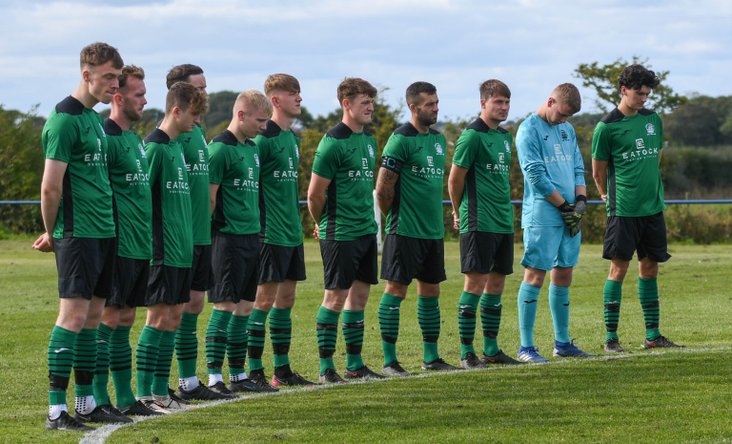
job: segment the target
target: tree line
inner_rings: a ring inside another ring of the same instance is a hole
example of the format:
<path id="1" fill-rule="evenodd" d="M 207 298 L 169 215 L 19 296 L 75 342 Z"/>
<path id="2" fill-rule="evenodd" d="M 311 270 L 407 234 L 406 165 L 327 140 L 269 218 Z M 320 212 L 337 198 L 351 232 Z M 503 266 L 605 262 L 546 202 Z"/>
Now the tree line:
<path id="1" fill-rule="evenodd" d="M 731 195 L 732 185 L 732 105 L 732 96 L 711 97 L 700 95 L 681 97 L 663 83 L 669 72 L 660 70 L 661 86 L 654 91 L 647 107 L 662 111 L 667 145 L 661 166 L 667 198 L 719 198 Z M 35 109 L 25 112 L 4 109 L 0 104 L 0 200 L 38 200 L 44 160 L 40 137 L 45 118 L 38 116 Z M 300 196 L 306 197 L 314 153 L 323 134 L 341 120 L 341 109 L 336 109 L 326 115 L 314 116 L 304 107 L 295 128 L 301 140 L 299 176 Z M 619 59 L 612 63 L 600 66 L 597 62 L 578 65 L 575 74 L 582 84 L 596 92 L 598 109 L 609 111 L 619 100 L 615 86 L 618 73 L 628 62 Z M 0 236 L 6 233 L 39 232 L 42 228 L 39 208 L 35 205 L 0 205 Z M 201 120 L 209 140 L 225 129 L 231 117 L 231 108 L 238 93 L 231 91 L 222 91 L 209 94 L 209 111 Z M 369 129 L 376 137 L 379 155 L 392 131 L 406 119 L 403 107 L 390 105 L 377 97 L 372 124 Z M 575 128 L 584 160 L 590 200 L 598 197 L 591 175 L 591 141 L 594 128 L 604 113 L 581 113 L 570 119 Z M 732 239 L 732 224 L 727 224 L 711 235 L 689 234 L 695 224 L 689 223 L 676 230 L 671 221 L 669 229 L 671 235 L 699 242 Z M 601 241 L 604 227 L 604 209 L 599 206 L 592 207 L 582 232 L 586 240 Z M 457 138 L 470 120 L 443 120 L 435 126 L 445 134 L 448 145 L 448 171 Z M 163 111 L 150 107 L 144 111 L 143 118 L 134 129 L 144 137 L 162 119 Z M 511 170 L 512 198 L 520 200 L 523 194 L 523 178 L 516 159 Z M 514 135 L 522 119 L 505 122 L 504 127 Z M 311 234 L 312 222 L 304 210 L 302 216 L 305 232 Z M 445 207 L 445 222 L 448 232 L 452 232 L 449 206 Z M 711 223 L 719 219 L 717 214 L 706 215 Z M 692 220 L 697 213 L 677 216 Z M 516 226 L 518 231 L 520 211 L 516 211 Z M 731 210 L 722 219 L 732 219 Z M 648 62 L 634 57 L 632 62 Z M 448 198 L 446 186 L 442 197 Z M 108 110 L 100 113 L 107 116 Z"/>

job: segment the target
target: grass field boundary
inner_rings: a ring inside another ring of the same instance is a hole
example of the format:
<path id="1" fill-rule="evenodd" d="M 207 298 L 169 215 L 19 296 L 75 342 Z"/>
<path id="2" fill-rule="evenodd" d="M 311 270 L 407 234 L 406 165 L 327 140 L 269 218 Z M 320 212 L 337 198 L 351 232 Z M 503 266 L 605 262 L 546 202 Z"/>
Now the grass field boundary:
<path id="1" fill-rule="evenodd" d="M 671 354 L 701 353 L 727 351 L 732 351 L 732 346 L 718 346 L 714 347 L 689 347 L 678 349 L 652 350 L 635 353 L 631 351 L 619 354 L 609 355 L 604 354 L 582 359 L 559 359 L 550 361 L 546 363 L 524 364 L 521 368 L 574 364 L 582 362 L 593 362 L 648 357 Z M 209 402 L 193 405 L 184 411 L 172 412 L 170 416 L 195 410 L 269 396 L 280 396 L 320 390 L 339 388 L 350 385 L 363 384 L 384 383 L 402 378 L 389 378 L 382 380 L 356 381 L 345 384 L 335 384 L 319 385 L 283 390 L 273 393 L 258 393 L 239 397 L 235 399 Z M 112 424 L 99 427 L 83 435 L 79 442 L 81 444 L 101 444 L 117 430 L 123 427 L 140 422 L 154 419 L 159 417 L 134 418 L 134 422 L 130 424 Z M 408 379 L 428 378 L 450 374 L 459 374 L 467 371 L 474 372 L 481 372 L 504 371 L 517 368 L 516 366 L 492 366 L 485 369 L 468 370 L 459 372 L 428 372 L 412 375 Z"/>

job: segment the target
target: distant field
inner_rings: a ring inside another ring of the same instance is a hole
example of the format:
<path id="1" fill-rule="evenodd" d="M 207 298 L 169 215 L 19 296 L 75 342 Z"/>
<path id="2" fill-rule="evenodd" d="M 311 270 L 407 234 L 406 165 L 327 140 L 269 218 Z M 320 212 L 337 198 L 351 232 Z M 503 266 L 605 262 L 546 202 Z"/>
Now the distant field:
<path id="1" fill-rule="evenodd" d="M 468 442 L 472 441 L 527 442 L 587 441 L 598 442 L 731 442 L 732 377 L 732 295 L 729 290 L 732 249 L 729 245 L 673 246 L 671 261 L 661 267 L 662 331 L 674 341 L 688 345 L 684 350 L 653 354 L 638 348 L 643 336 L 643 324 L 633 278 L 625 284 L 620 327 L 621 340 L 630 352 L 624 359 L 595 358 L 583 361 L 554 360 L 549 365 L 491 369 L 323 389 L 286 391 L 275 396 L 258 397 L 136 424 L 111 433 L 108 442 L 416 442 Z M 78 433 L 49 433 L 42 428 L 47 402 L 46 346 L 58 306 L 54 257 L 32 251 L 30 239 L 0 241 L 0 267 L 2 356 L 0 370 L 5 395 L 0 407 L 0 442 L 76 442 L 83 436 Z M 597 245 L 585 245 L 573 284 L 571 334 L 579 346 L 598 354 L 603 337 L 601 290 L 608 269 Z M 305 244 L 309 279 L 300 285 L 294 315 L 294 336 L 291 357 L 293 368 L 309 379 L 317 379 L 318 364 L 314 317 L 322 297 L 322 271 L 316 243 Z M 457 242 L 446 243 L 447 282 L 443 284 L 441 354 L 448 362 L 457 363 L 459 348 L 455 307 L 462 286 Z M 403 307 L 398 347 L 400 360 L 408 370 L 420 374 L 421 346 L 416 317 L 416 295 L 412 289 Z M 504 295 L 504 315 L 499 339 L 502 349 L 515 356 L 518 344 L 515 296 L 522 271 L 517 262 L 515 275 L 509 277 Z M 380 369 L 382 359 L 376 310 L 384 284 L 374 287 L 366 318 L 365 360 L 373 369 Z M 541 294 L 536 331 L 538 347 L 549 356 L 553 345 L 546 289 Z M 200 335 L 199 376 L 205 378 L 202 338 L 210 307 L 206 308 L 199 324 Z M 341 372 L 345 364 L 341 337 L 335 362 Z M 132 337 L 136 342 L 145 314 L 141 309 Z M 263 360 L 271 375 L 271 351 L 268 342 Z"/>

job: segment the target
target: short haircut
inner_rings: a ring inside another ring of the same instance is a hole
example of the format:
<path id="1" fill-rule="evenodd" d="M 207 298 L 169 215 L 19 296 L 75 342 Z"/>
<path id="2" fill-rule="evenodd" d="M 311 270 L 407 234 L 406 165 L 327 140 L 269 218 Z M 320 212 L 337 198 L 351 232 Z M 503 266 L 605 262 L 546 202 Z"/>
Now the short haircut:
<path id="1" fill-rule="evenodd" d="M 436 94 L 437 90 L 433 84 L 427 82 L 421 81 L 410 84 L 406 90 L 406 100 L 407 104 L 420 104 L 420 94 L 424 93 L 428 95 L 432 95 Z"/>
<path id="2" fill-rule="evenodd" d="M 625 86 L 627 88 L 637 90 L 644 86 L 646 86 L 652 89 L 656 88 L 660 82 L 660 80 L 654 71 L 650 70 L 639 64 L 632 64 L 624 68 L 619 75 L 618 82 L 619 87 Z"/>
<path id="3" fill-rule="evenodd" d="M 236 99 L 234 105 L 234 113 L 241 109 L 246 109 L 251 112 L 252 111 L 262 110 L 271 115 L 272 111 L 272 105 L 270 100 L 268 100 L 266 96 L 259 91 L 254 89 L 249 89 L 239 94 Z"/>
<path id="4" fill-rule="evenodd" d="M 490 79 L 485 81 L 481 84 L 479 88 L 481 100 L 482 99 L 486 100 L 493 96 L 504 96 L 510 99 L 511 95 L 510 90 L 506 84 L 499 80 L 495 79 Z"/>
<path id="5" fill-rule="evenodd" d="M 144 80 L 145 76 L 144 70 L 140 67 L 133 65 L 125 65 L 122 69 L 122 71 L 118 78 L 119 82 L 119 87 L 120 89 L 125 87 L 127 83 L 128 78 L 132 77 L 137 78 L 140 80 Z"/>
<path id="6" fill-rule="evenodd" d="M 569 106 L 571 110 L 571 114 L 574 114 L 580 111 L 581 107 L 581 96 L 579 91 L 576 86 L 570 83 L 564 83 L 557 86 L 552 93 L 552 94 L 557 101 Z"/>
<path id="7" fill-rule="evenodd" d="M 278 90 L 298 93 L 301 91 L 299 81 L 292 75 L 281 73 L 276 73 L 268 76 L 264 83 L 264 92 L 268 97 L 274 91 Z"/>
<path id="8" fill-rule="evenodd" d="M 80 53 L 80 66 L 83 70 L 84 67 L 96 67 L 107 63 L 111 61 L 114 68 L 121 69 L 124 65 L 123 59 L 116 48 L 106 43 L 100 42 L 96 42 L 83 47 Z"/>
<path id="9" fill-rule="evenodd" d="M 364 79 L 358 78 L 345 78 L 339 85 L 337 89 L 337 96 L 339 103 L 342 103 L 345 98 L 351 100 L 359 94 L 364 94 L 371 98 L 375 98 L 377 94 L 377 89 Z"/>
<path id="10" fill-rule="evenodd" d="M 166 77 L 166 85 L 168 89 L 177 82 L 187 82 L 190 76 L 194 75 L 203 74 L 204 72 L 202 68 L 196 65 L 190 64 L 181 64 L 183 65 L 178 65 L 171 68 Z"/>
<path id="11" fill-rule="evenodd" d="M 185 82 L 175 82 L 169 89 L 166 98 L 166 106 L 165 113 L 168 114 L 177 106 L 184 112 L 190 109 L 193 114 L 200 115 L 206 112 L 208 107 L 207 96 L 192 84 Z"/>

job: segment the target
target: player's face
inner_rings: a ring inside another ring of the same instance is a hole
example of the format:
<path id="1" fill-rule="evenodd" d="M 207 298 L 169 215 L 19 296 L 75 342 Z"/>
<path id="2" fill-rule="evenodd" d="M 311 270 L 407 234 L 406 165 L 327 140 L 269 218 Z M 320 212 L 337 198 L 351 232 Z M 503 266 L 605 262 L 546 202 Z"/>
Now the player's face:
<path id="1" fill-rule="evenodd" d="M 413 105 L 415 109 L 414 111 L 418 122 L 427 128 L 437 122 L 439 107 L 438 109 L 439 100 L 437 94 L 432 94 L 420 93 L 419 98 L 419 105 Z"/>
<path id="2" fill-rule="evenodd" d="M 495 95 L 485 99 L 481 99 L 481 103 L 484 111 L 484 113 L 488 120 L 497 124 L 506 120 L 507 118 L 510 107 L 510 98 L 500 95 Z"/>
<path id="3" fill-rule="evenodd" d="M 273 97 L 273 105 L 279 108 L 287 117 L 294 118 L 301 114 L 301 104 L 302 98 L 299 91 L 277 91 Z"/>
<path id="4" fill-rule="evenodd" d="M 546 121 L 552 125 L 555 125 L 566 122 L 573 114 L 570 106 L 565 103 L 561 102 L 551 96 L 548 100 L 546 115 Z"/>
<path id="5" fill-rule="evenodd" d="M 146 89 L 144 81 L 136 77 L 129 77 L 125 86 L 120 92 L 122 99 L 122 113 L 132 122 L 141 120 L 143 115 L 143 109 L 147 102 L 145 97 Z"/>
<path id="6" fill-rule="evenodd" d="M 200 114 L 193 114 L 191 106 L 185 111 L 180 110 L 180 108 L 175 108 L 178 110 L 177 117 L 178 130 L 182 133 L 191 132 L 197 122 L 200 121 Z"/>
<path id="7" fill-rule="evenodd" d="M 622 99 L 627 107 L 635 111 L 639 111 L 644 108 L 644 103 L 647 101 L 652 90 L 649 86 L 643 86 L 639 89 L 632 89 L 622 86 L 621 91 Z"/>
<path id="8" fill-rule="evenodd" d="M 118 77 L 122 69 L 117 69 L 112 64 L 111 60 L 105 64 L 85 69 L 83 73 L 84 79 L 87 83 L 89 92 L 95 99 L 104 104 L 109 104 L 117 91 L 119 86 Z"/>
<path id="9" fill-rule="evenodd" d="M 353 98 L 353 100 L 346 99 L 349 103 L 346 109 L 352 119 L 358 124 L 364 126 L 372 122 L 374 106 L 374 99 L 365 94 L 359 94 Z"/>
<path id="10" fill-rule="evenodd" d="M 206 96 L 207 92 L 206 90 L 207 86 L 205 77 L 202 73 L 188 76 L 188 83 L 191 83 L 193 85 Z"/>
<path id="11" fill-rule="evenodd" d="M 242 111 L 243 114 L 240 128 L 244 136 L 248 138 L 254 138 L 258 134 L 262 132 L 266 129 L 266 124 L 270 117 L 270 115 L 264 110 L 260 109 L 251 111 L 247 110 Z"/>

